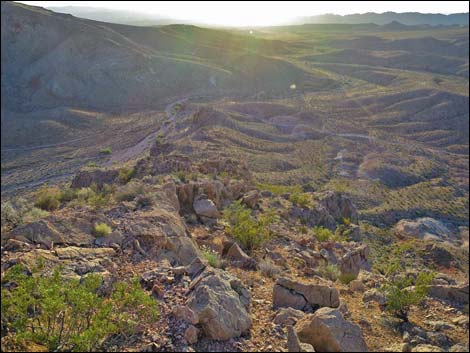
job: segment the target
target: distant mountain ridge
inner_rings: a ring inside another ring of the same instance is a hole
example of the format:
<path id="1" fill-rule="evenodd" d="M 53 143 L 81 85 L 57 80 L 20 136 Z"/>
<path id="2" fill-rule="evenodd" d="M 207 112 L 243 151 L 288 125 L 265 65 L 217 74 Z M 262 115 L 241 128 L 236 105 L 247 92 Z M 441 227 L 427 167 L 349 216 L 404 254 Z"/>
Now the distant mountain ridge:
<path id="1" fill-rule="evenodd" d="M 393 22 L 399 22 L 405 25 L 431 25 L 436 26 L 443 25 L 447 26 L 452 25 L 460 25 L 469 26 L 469 13 L 458 13 L 446 15 L 444 14 L 430 14 L 414 12 L 402 13 L 391 12 L 379 13 L 371 13 L 344 15 L 326 14 L 322 15 L 301 17 L 294 21 L 298 24 L 309 23 L 337 23 L 348 24 L 371 23 L 379 25 L 384 25 Z"/>
<path id="2" fill-rule="evenodd" d="M 469 13 L 441 14 L 431 14 L 415 12 L 401 13 L 392 12 L 378 13 L 369 12 L 371 13 L 344 15 L 328 14 L 300 17 L 284 25 L 303 24 L 358 24 L 371 23 L 379 25 L 385 25 L 394 22 L 398 22 L 404 25 L 430 25 L 434 26 L 469 25 Z M 65 6 L 61 7 L 47 6 L 47 9 L 60 13 L 67 13 L 77 17 L 112 23 L 131 25 L 144 26 L 164 25 L 177 23 L 184 24 L 202 25 L 201 21 L 187 21 L 175 19 L 155 14 L 148 14 L 123 10 L 116 10 L 96 7 L 76 6 Z"/>

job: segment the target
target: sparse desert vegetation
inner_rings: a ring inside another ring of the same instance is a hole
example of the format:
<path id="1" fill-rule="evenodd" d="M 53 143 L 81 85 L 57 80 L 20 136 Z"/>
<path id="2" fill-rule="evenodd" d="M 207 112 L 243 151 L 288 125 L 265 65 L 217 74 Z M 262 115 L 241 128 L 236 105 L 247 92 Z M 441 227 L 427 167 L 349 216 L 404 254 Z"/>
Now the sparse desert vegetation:
<path id="1" fill-rule="evenodd" d="M 469 190 L 468 13 L 448 15 L 386 13 L 305 18 L 294 24 L 247 28 L 152 23 L 153 19 L 125 23 L 101 22 L 14 2 L 2 2 L 2 64 L 1 341 L 1 351 L 468 351 L 469 239 Z"/>

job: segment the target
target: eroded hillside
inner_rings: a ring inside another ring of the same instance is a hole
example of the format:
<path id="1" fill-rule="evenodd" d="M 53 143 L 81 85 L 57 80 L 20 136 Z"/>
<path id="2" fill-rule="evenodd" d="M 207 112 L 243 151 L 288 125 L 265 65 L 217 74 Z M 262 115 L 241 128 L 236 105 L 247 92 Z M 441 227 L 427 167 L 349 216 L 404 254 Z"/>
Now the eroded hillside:
<path id="1" fill-rule="evenodd" d="M 391 25 L 314 25 L 262 28 L 252 31 L 207 29 L 191 26 L 136 27 L 96 22 L 10 2 L 2 2 L 2 350 L 207 351 L 468 351 L 468 194 L 469 176 L 468 27 L 428 28 Z"/>

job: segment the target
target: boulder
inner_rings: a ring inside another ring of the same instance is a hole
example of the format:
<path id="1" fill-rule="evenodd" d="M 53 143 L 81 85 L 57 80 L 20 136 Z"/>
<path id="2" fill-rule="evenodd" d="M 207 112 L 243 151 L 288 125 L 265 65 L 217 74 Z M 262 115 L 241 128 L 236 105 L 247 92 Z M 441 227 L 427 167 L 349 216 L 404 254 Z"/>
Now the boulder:
<path id="1" fill-rule="evenodd" d="M 439 347 L 427 344 L 418 344 L 418 345 L 413 348 L 412 348 L 411 352 L 444 352 L 444 350 L 443 350 Z"/>
<path id="2" fill-rule="evenodd" d="M 84 246 L 91 245 L 95 238 L 94 236 L 79 229 L 72 224 L 65 225 L 64 222 L 54 216 L 50 216 L 35 222 L 22 225 L 15 228 L 10 232 L 3 235 L 2 233 L 2 239 L 12 239 L 31 244 L 38 244 L 47 249 L 51 249 L 55 245 L 69 245 Z"/>
<path id="3" fill-rule="evenodd" d="M 197 313 L 196 313 L 187 306 L 183 305 L 176 305 L 173 309 L 172 311 L 173 315 L 177 318 L 185 321 L 191 324 L 195 325 L 199 323 L 199 317 Z"/>
<path id="4" fill-rule="evenodd" d="M 251 209 L 254 209 L 259 199 L 259 191 L 257 190 L 252 190 L 243 195 L 241 202 Z"/>
<path id="5" fill-rule="evenodd" d="M 428 217 L 420 218 L 414 220 L 408 220 L 404 219 L 399 221 L 395 226 L 394 231 L 397 236 L 401 238 L 411 237 L 419 239 L 441 242 L 444 241 L 454 241 L 459 240 L 460 237 L 449 229 L 445 224 L 435 219 Z"/>
<path id="6" fill-rule="evenodd" d="M 338 309 L 328 308 L 321 308 L 311 315 L 307 316 L 296 324 L 299 338 L 301 342 L 309 343 L 314 347 L 315 351 L 328 352 L 367 352 L 368 348 L 364 340 L 360 327 L 344 319 L 342 315 Z"/>
<path id="7" fill-rule="evenodd" d="M 461 285 L 429 285 L 429 291 L 428 295 L 435 298 L 444 300 L 452 302 L 457 302 L 463 304 L 469 304 L 469 283 Z"/>
<path id="8" fill-rule="evenodd" d="M 373 301 L 377 302 L 380 306 L 382 306 L 386 305 L 386 298 L 384 294 L 377 289 L 371 289 L 367 291 L 366 291 L 363 296 L 363 301 L 364 303 L 368 303 Z"/>
<path id="9" fill-rule="evenodd" d="M 236 266 L 247 269 L 256 269 L 256 261 L 250 257 L 241 249 L 237 243 L 233 243 L 233 244 L 228 250 L 226 254 L 226 257 Z"/>
<path id="10" fill-rule="evenodd" d="M 313 346 L 307 343 L 302 343 L 299 339 L 297 333 L 295 329 L 291 324 L 287 329 L 287 346 L 288 352 L 315 352 Z"/>
<path id="11" fill-rule="evenodd" d="M 368 259 L 370 252 L 368 245 L 363 245 L 359 247 L 348 252 L 340 258 L 339 267 L 342 275 L 352 275 L 357 277 L 359 273 L 362 268 L 366 269 L 366 270 L 370 268 L 370 263 L 369 265 Z"/>
<path id="12" fill-rule="evenodd" d="M 195 213 L 199 216 L 210 218 L 218 218 L 220 215 L 218 210 L 214 202 L 211 200 L 207 198 L 199 198 L 194 201 L 193 206 Z"/>
<path id="13" fill-rule="evenodd" d="M 337 288 L 324 284 L 305 284 L 285 278 L 279 278 L 276 282 L 273 291 L 273 307 L 291 307 L 295 309 L 304 310 L 314 309 L 320 307 L 339 307 L 339 294 Z"/>
<path id="14" fill-rule="evenodd" d="M 299 310 L 297 310 L 291 307 L 286 307 L 288 308 L 283 308 L 279 309 L 274 318 L 274 323 L 278 325 L 284 326 L 289 325 L 293 325 L 300 319 L 305 315 L 305 313 Z"/>
<path id="15" fill-rule="evenodd" d="M 195 326 L 191 325 L 185 330 L 184 337 L 188 344 L 193 344 L 197 343 L 198 339 L 198 335 L 199 331 Z"/>
<path id="16" fill-rule="evenodd" d="M 358 292 L 363 292 L 365 291 L 365 287 L 364 283 L 360 280 L 358 279 L 354 279 L 356 280 L 352 280 L 349 284 L 349 288 L 353 291 Z"/>
<path id="17" fill-rule="evenodd" d="M 190 292 L 187 305 L 199 316 L 199 323 L 205 336 L 210 339 L 222 341 L 239 336 L 247 332 L 250 328 L 252 323 L 248 311 L 251 295 L 241 284 L 239 280 L 225 272 L 221 270 L 207 268 L 204 272 L 194 279 L 190 286 Z"/>
<path id="18" fill-rule="evenodd" d="M 109 258 L 115 255 L 116 251 L 112 248 L 84 248 L 72 246 L 71 247 L 57 248 L 54 251 L 54 252 L 60 260 L 66 259 L 73 260 L 84 259 L 105 258 L 103 257 Z"/>

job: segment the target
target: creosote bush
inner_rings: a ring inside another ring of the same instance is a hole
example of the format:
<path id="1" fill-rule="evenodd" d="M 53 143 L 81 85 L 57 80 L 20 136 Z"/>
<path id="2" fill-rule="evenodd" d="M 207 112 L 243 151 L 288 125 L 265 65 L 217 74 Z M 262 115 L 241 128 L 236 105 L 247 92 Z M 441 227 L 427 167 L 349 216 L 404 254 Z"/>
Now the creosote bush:
<path id="1" fill-rule="evenodd" d="M 408 321 L 408 314 L 411 307 L 419 305 L 424 300 L 428 293 L 430 284 L 436 275 L 432 272 L 420 272 L 416 279 L 405 275 L 399 272 L 398 268 L 382 286 L 381 291 L 386 295 L 386 311 L 398 318 L 406 322 Z"/>
<path id="2" fill-rule="evenodd" d="M 239 201 L 235 201 L 228 207 L 224 210 L 223 219 L 226 224 L 228 233 L 232 236 L 248 251 L 258 248 L 271 238 L 271 234 L 269 227 L 276 219 L 274 211 L 270 210 L 264 213 L 259 214 L 257 218 L 252 216 L 250 208 L 249 209 Z"/>
<path id="3" fill-rule="evenodd" d="M 43 186 L 40 190 L 36 192 L 35 207 L 48 211 L 52 211 L 56 209 L 60 206 L 60 202 L 61 192 L 59 188 L 55 187 L 49 187 Z"/>
<path id="4" fill-rule="evenodd" d="M 100 153 L 103 154 L 107 155 L 112 154 L 112 149 L 109 147 L 107 147 L 102 149 L 101 148 Z"/>
<path id="5" fill-rule="evenodd" d="M 157 319 L 159 314 L 157 304 L 140 286 L 138 279 L 132 279 L 130 283 L 117 282 L 106 293 L 102 290 L 103 280 L 99 275 L 91 274 L 81 280 L 64 278 L 57 267 L 51 276 L 35 273 L 27 275 L 27 270 L 22 265 L 15 265 L 7 271 L 2 281 L 1 298 L 1 314 L 2 336 L 4 332 L 16 346 L 29 347 L 32 342 L 45 347 L 50 351 L 105 351 L 107 340 L 113 336 L 119 335 L 124 338 L 141 331 Z"/>
<path id="6" fill-rule="evenodd" d="M 118 174 L 118 178 L 120 182 L 125 183 L 129 182 L 131 180 L 135 173 L 135 169 L 133 168 L 127 168 L 127 167 L 119 170 Z"/>
<path id="7" fill-rule="evenodd" d="M 290 200 L 294 205 L 305 208 L 312 207 L 313 205 L 313 201 L 311 195 L 308 193 L 304 193 L 299 185 L 298 187 L 294 188 L 290 195 Z"/>
<path id="8" fill-rule="evenodd" d="M 7 231 L 20 225 L 27 223 L 34 222 L 45 217 L 50 213 L 46 211 L 33 206 L 32 204 L 25 199 L 21 198 L 17 198 L 10 201 L 6 201 L 1 203 L 1 231 Z"/>
<path id="9" fill-rule="evenodd" d="M 317 226 L 313 228 L 313 231 L 314 235 L 319 242 L 325 242 L 334 238 L 334 234 L 328 229 L 324 227 L 320 226 Z"/>
<path id="10" fill-rule="evenodd" d="M 109 226 L 105 223 L 98 223 L 94 225 L 93 230 L 93 234 L 97 237 L 102 237 L 106 236 L 110 234 L 112 230 L 110 226 Z"/>

